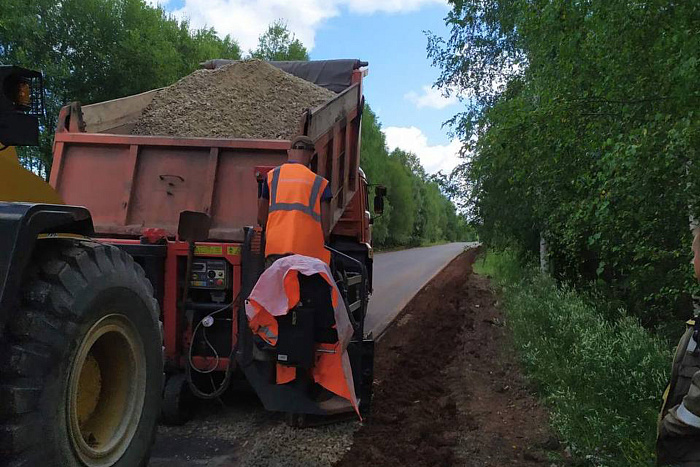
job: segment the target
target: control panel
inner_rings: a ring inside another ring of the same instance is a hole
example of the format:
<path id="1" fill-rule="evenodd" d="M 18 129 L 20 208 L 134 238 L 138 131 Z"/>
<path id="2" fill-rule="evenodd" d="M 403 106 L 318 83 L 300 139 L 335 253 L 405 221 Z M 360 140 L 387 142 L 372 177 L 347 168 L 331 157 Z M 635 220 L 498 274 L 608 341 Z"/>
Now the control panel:
<path id="1" fill-rule="evenodd" d="M 196 258 L 192 264 L 192 270 L 190 280 L 190 287 L 196 289 L 225 290 L 229 284 L 228 266 L 226 260 L 211 258 Z"/>

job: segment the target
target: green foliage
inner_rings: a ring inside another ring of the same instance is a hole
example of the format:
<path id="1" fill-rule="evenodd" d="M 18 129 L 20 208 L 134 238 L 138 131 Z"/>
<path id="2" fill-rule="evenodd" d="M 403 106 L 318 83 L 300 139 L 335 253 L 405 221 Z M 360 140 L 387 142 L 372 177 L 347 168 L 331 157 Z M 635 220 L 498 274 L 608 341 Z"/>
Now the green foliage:
<path id="1" fill-rule="evenodd" d="M 396 150 L 389 155 L 389 159 L 385 167 L 388 177 L 388 184 L 391 188 L 388 193 L 388 201 L 392 208 L 397 214 L 391 217 L 389 223 L 389 230 L 395 243 L 400 244 L 408 244 L 411 240 L 416 210 L 416 202 L 413 196 L 413 187 L 414 181 L 410 169 L 404 166 L 399 159 L 397 152 L 400 150 Z"/>
<path id="2" fill-rule="evenodd" d="M 23 148 L 23 158 L 40 162 L 39 172 L 48 172 L 50 168 L 53 133 L 60 107 L 74 100 L 87 104 L 121 97 L 168 85 L 195 70 L 201 61 L 212 58 L 240 59 L 241 55 L 239 45 L 228 36 L 221 40 L 212 29 L 191 30 L 188 23 L 168 16 L 162 8 L 149 6 L 144 0 L 65 0 L 58 2 L 51 0 L 3 0 L 0 4 L 0 63 L 18 65 L 43 71 L 46 91 L 46 115 L 42 122 L 41 144 L 39 148 Z"/>
<path id="3" fill-rule="evenodd" d="M 50 172 L 54 128 L 60 108 L 72 100 L 87 104 L 126 96 L 169 85 L 198 68 L 200 62 L 213 58 L 241 59 L 240 47 L 231 37 L 219 38 L 213 29 L 190 29 L 189 23 L 172 18 L 160 7 L 152 7 L 143 0 L 35 0 L 31 2 L 20 0 L 6 0 L 0 4 L 0 63 L 14 64 L 41 70 L 45 75 L 46 115 L 42 121 L 41 146 L 37 148 L 22 148 L 20 158 L 28 168 L 45 176 Z M 440 182 L 428 178 L 415 155 L 400 151 L 388 152 L 384 135 L 374 114 L 367 106 L 362 123 L 362 162 L 370 182 L 387 186 L 388 194 L 384 215 L 376 219 L 372 229 L 375 243 L 380 246 L 417 245 L 445 240 L 462 240 L 470 232 L 465 221 L 457 215 L 454 206 L 441 192 Z M 260 36 L 258 48 L 250 53 L 251 57 L 268 60 L 309 60 L 308 51 L 282 21 L 276 21 Z"/>
<path id="4" fill-rule="evenodd" d="M 268 26 L 267 31 L 260 36 L 258 46 L 256 50 L 250 53 L 251 57 L 257 59 L 273 61 L 289 61 L 300 60 L 304 61 L 309 60 L 308 51 L 301 42 L 289 30 L 286 23 L 282 20 L 278 20 Z"/>
<path id="5" fill-rule="evenodd" d="M 442 71 L 438 84 L 470 96 L 466 111 L 452 119 L 454 131 L 470 143 L 471 158 L 461 169 L 467 178 L 464 187 L 483 239 L 494 244 L 514 244 L 535 252 L 541 234 L 549 241 L 556 277 L 582 285 L 594 282 L 607 298 L 628 308 L 649 327 L 689 313 L 694 287 L 689 265 L 688 207 L 697 218 L 699 209 L 700 90 L 700 3 L 694 2 L 591 0 L 583 3 L 563 0 L 455 0 L 446 22 L 451 28 L 450 38 L 430 37 L 429 54 Z"/>
<path id="6" fill-rule="evenodd" d="M 475 233 L 463 217 L 458 215 L 454 205 L 441 190 L 441 178 L 432 178 L 426 174 L 416 155 L 396 148 L 391 154 L 387 149 L 385 137 L 376 116 L 367 104 L 363 113 L 361 134 L 362 138 L 361 157 L 362 167 L 370 183 L 374 185 L 383 185 L 387 187 L 388 192 L 383 216 L 375 217 L 372 234 L 376 246 L 417 246 L 446 240 L 453 241 L 475 240 Z"/>
<path id="7" fill-rule="evenodd" d="M 503 303 L 514 339 L 528 375 L 550 410 L 552 426 L 576 456 L 589 465 L 617 466 L 653 465 L 656 419 L 672 356 L 661 340 L 645 330 L 637 320 L 619 311 L 614 320 L 606 319 L 594 303 L 599 299 L 575 291 L 567 286 L 559 286 L 549 277 L 537 273 L 534 267 L 521 267 L 522 260 L 510 250 L 500 252 L 489 252 L 484 262 L 476 262 L 476 272 L 491 274 L 500 287 Z"/>

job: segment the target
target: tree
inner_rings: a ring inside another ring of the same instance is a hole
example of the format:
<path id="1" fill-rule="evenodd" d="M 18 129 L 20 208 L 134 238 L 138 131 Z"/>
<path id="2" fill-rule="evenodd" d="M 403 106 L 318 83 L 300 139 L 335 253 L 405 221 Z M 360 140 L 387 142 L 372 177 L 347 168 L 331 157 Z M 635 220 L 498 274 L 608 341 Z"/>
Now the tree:
<path id="1" fill-rule="evenodd" d="M 447 239 L 454 240 L 464 240 L 468 236 L 466 225 L 457 218 L 454 206 L 441 191 L 437 183 L 430 180 L 416 155 L 396 148 L 390 155 L 387 148 L 385 137 L 376 116 L 369 106 L 365 105 L 362 121 L 361 165 L 371 185 L 381 184 L 387 187 L 388 193 L 384 214 L 375 220 L 373 227 L 373 239 L 376 246 L 418 246 L 424 243 L 434 242 Z"/>
<path id="2" fill-rule="evenodd" d="M 48 173 L 51 165 L 53 134 L 59 109 L 72 100 L 85 104 L 117 98 L 168 85 L 198 68 L 199 62 L 211 58 L 240 59 L 240 49 L 237 43 L 228 36 L 221 40 L 212 29 L 191 30 L 188 23 L 171 17 L 161 7 L 152 7 L 143 0 L 37 0 L 29 2 L 21 0 L 6 0 L 0 3 L 0 63 L 18 65 L 43 71 L 46 91 L 46 113 L 41 122 L 41 145 L 37 148 L 22 148 L 21 157 L 30 164 L 40 162 L 39 172 Z"/>
<path id="3" fill-rule="evenodd" d="M 413 195 L 413 185 L 417 176 L 404 162 L 412 155 L 396 148 L 389 156 L 389 160 L 385 166 L 387 172 L 390 189 L 388 193 L 388 199 L 397 214 L 391 218 L 389 225 L 390 236 L 393 243 L 400 245 L 409 244 L 412 238 L 416 208 L 416 200 Z M 422 167 L 418 165 L 422 171 Z"/>
<path id="4" fill-rule="evenodd" d="M 282 20 L 278 20 L 268 26 L 267 31 L 260 36 L 257 49 L 250 52 L 252 58 L 271 61 L 291 61 L 296 60 L 305 61 L 309 60 L 308 50 L 303 45 L 288 28 L 286 23 Z"/>
<path id="5" fill-rule="evenodd" d="M 700 25 L 700 4 L 694 2 L 590 0 L 582 3 L 563 0 L 454 0 L 446 21 L 451 30 L 448 38 L 430 36 L 428 54 L 442 70 L 438 85 L 473 98 L 466 102 L 467 110 L 451 119 L 454 131 L 471 145 L 472 156 L 462 168 L 472 216 L 480 223 L 482 238 L 492 243 L 514 245 L 535 252 L 541 235 L 548 239 L 556 277 L 585 286 L 595 283 L 615 306 L 624 305 L 651 327 L 673 316 L 687 316 L 691 308 L 692 278 L 687 262 L 689 248 L 688 205 L 697 218 L 700 213 L 700 114 L 696 111 L 700 96 L 700 37 L 695 33 Z"/>

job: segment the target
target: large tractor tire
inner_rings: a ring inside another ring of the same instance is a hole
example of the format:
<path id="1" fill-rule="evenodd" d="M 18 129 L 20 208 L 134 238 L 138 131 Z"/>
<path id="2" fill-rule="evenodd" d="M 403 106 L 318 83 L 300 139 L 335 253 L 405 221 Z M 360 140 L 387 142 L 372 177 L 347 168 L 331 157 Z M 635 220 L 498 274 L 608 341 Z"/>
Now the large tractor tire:
<path id="1" fill-rule="evenodd" d="M 162 339 L 158 308 L 151 285 L 140 266 L 127 254 L 112 246 L 91 242 L 67 240 L 40 240 L 23 285 L 21 307 L 10 316 L 8 341 L 0 353 L 0 465 L 19 466 L 101 467 L 112 466 L 127 467 L 147 465 L 159 418 L 163 375 Z"/>

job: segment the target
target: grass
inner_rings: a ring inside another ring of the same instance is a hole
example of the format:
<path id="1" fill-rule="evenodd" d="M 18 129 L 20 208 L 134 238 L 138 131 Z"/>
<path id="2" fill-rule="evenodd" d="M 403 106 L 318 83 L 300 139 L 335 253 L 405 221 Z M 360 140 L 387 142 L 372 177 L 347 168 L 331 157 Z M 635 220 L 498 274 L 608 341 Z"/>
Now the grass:
<path id="1" fill-rule="evenodd" d="M 551 425 L 576 458 L 585 465 L 616 466 L 634 466 L 653 465 L 657 415 L 671 360 L 671 352 L 664 340 L 643 328 L 636 319 L 628 316 L 621 310 L 614 319 L 606 319 L 601 309 L 597 309 L 594 297 L 555 283 L 550 277 L 540 274 L 534 266 L 523 267 L 513 251 L 491 252 L 475 264 L 475 272 L 491 277 L 499 292 L 526 373 L 550 412 Z"/>

